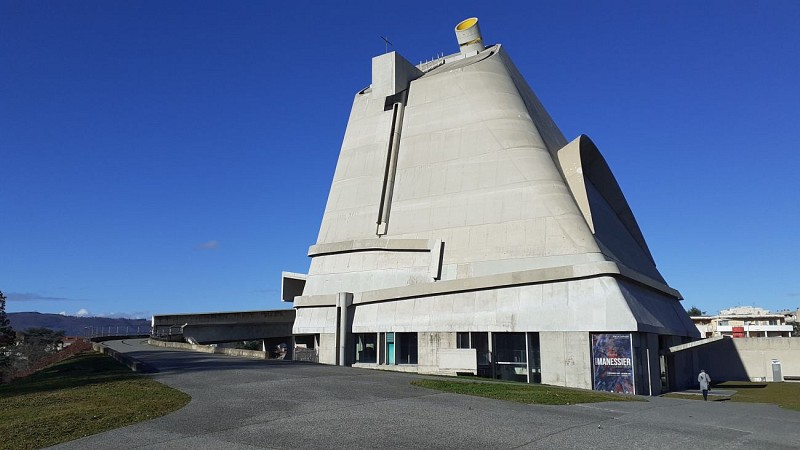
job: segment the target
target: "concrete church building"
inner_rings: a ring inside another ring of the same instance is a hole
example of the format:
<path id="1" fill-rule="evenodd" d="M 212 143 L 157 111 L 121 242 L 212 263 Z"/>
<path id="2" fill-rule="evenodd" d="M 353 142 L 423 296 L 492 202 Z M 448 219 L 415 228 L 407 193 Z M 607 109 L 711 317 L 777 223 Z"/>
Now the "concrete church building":
<path id="1" fill-rule="evenodd" d="M 373 58 L 371 86 L 356 93 L 316 244 L 309 248 L 311 260 L 308 275 L 284 273 L 284 297 L 297 309 L 293 330 L 298 342 L 317 349 L 320 363 L 435 374 L 470 373 L 502 379 L 641 394 L 660 394 L 671 371 L 665 349 L 700 336 L 680 303 L 681 297 L 661 276 L 625 197 L 599 150 L 586 135 L 567 141 L 501 45 L 484 46 L 476 17 L 460 22 L 455 29 L 460 52 L 415 66 L 393 51 Z"/>

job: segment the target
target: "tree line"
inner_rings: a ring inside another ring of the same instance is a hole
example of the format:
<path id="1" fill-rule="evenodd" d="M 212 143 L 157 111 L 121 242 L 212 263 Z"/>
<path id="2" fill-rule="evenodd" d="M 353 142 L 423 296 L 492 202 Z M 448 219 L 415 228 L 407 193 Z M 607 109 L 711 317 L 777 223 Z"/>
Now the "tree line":
<path id="1" fill-rule="evenodd" d="M 12 372 L 26 371 L 38 361 L 61 349 L 65 336 L 63 331 L 55 331 L 48 328 L 29 328 L 21 332 L 17 332 L 12 328 L 6 312 L 6 296 L 0 290 L 0 381 L 7 379 Z"/>

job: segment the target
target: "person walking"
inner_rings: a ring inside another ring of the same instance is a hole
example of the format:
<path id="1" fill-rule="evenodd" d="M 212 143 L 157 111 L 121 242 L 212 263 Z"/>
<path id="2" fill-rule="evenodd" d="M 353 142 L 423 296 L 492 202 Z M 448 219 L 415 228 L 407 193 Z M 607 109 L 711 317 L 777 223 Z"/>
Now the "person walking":
<path id="1" fill-rule="evenodd" d="M 711 380 L 710 376 L 706 373 L 704 369 L 701 369 L 700 374 L 699 372 L 698 379 L 699 385 L 703 395 L 704 401 L 707 401 L 709 388 Z"/>

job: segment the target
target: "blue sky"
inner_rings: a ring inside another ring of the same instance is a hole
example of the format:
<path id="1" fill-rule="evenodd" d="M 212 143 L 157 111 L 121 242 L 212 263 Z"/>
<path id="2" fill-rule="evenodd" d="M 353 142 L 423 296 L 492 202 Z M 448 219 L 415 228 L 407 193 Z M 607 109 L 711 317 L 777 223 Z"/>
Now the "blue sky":
<path id="1" fill-rule="evenodd" d="M 439 6 L 424 2 L 293 2 L 115 1 L 49 2 L 0 0 L 0 287 L 9 297 L 6 310 L 150 316 L 155 313 L 269 309 L 287 307 L 279 301 L 280 271 L 307 272 L 307 247 L 314 243 L 354 93 L 370 84 L 370 59 L 385 50 L 379 35 L 389 36 L 397 51 L 414 63 L 457 50 L 452 28 L 465 17 L 478 16 L 486 43 L 503 43 L 569 141 L 581 133 L 589 135 L 604 154 L 635 214 L 663 276 L 692 304 L 711 313 L 730 306 L 753 305 L 774 309 L 800 307 L 798 152 L 795 144 L 800 104 L 800 2 L 671 1 L 667 2 L 462 2 Z"/>

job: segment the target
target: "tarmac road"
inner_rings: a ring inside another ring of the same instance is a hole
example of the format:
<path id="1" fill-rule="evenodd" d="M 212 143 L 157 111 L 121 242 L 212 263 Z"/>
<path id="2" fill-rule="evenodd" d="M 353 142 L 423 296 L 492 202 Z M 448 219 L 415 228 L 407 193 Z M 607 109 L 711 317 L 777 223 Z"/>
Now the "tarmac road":
<path id="1" fill-rule="evenodd" d="M 433 391 L 409 385 L 418 375 L 282 361 L 264 361 L 151 347 L 139 339 L 105 343 L 160 370 L 148 376 L 193 396 L 188 406 L 166 416 L 53 447 L 61 449 L 112 448 L 179 449 L 222 449 L 277 448 L 283 449 L 388 448 L 462 449 L 467 448 L 740 448 L 800 448 L 800 413 L 770 405 L 650 398 L 648 402 L 614 402 L 564 406 L 536 406 Z"/>

